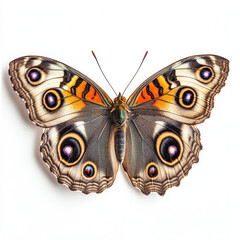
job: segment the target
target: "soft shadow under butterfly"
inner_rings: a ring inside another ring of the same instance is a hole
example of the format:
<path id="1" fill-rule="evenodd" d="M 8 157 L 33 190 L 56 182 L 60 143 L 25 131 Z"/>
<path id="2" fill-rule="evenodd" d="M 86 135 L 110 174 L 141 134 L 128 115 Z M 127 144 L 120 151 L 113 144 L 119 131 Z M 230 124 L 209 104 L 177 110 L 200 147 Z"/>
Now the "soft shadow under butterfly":
<path id="1" fill-rule="evenodd" d="M 104 91 L 95 83 L 83 74 L 64 64 L 48 58 L 35 56 L 21 57 L 11 62 L 9 70 L 14 89 L 24 99 L 32 121 L 44 129 L 40 151 L 43 158 L 57 178 L 59 182 L 65 184 L 72 190 L 79 190 L 85 193 L 95 192 L 99 193 L 112 185 L 118 172 L 118 167 L 121 163 L 133 185 L 138 188 L 145 194 L 156 192 L 162 195 L 168 188 L 179 185 L 182 178 L 187 175 L 193 164 L 198 162 L 199 151 L 201 150 L 200 133 L 195 125 L 202 122 L 209 117 L 213 104 L 214 97 L 224 85 L 229 69 L 229 61 L 221 57 L 213 55 L 197 55 L 180 60 L 156 73 L 143 82 L 133 93 L 128 100 L 120 94 L 112 101 Z"/>

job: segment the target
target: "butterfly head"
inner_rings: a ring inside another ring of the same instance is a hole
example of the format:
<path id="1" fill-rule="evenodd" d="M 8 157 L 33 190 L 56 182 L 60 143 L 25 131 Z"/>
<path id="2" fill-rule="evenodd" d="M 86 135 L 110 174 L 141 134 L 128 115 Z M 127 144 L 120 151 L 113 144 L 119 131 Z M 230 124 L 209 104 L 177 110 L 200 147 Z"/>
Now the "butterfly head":
<path id="1" fill-rule="evenodd" d="M 122 126 L 124 125 L 127 118 L 127 116 L 128 108 L 126 102 L 126 98 L 119 93 L 119 94 L 114 100 L 114 102 L 111 110 L 112 116 L 112 118 L 114 122 L 117 126 Z"/>
<path id="2" fill-rule="evenodd" d="M 126 103 L 126 97 L 122 96 L 120 92 L 116 98 L 114 98 L 114 104 Z"/>

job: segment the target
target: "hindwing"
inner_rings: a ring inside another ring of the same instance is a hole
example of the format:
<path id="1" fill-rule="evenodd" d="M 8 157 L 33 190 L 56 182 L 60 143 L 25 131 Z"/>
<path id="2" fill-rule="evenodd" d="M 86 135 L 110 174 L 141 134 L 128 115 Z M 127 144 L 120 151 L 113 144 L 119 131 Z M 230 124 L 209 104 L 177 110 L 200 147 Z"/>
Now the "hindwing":
<path id="1" fill-rule="evenodd" d="M 97 192 L 97 193 L 101 192 L 112 185 L 115 179 L 118 168 L 118 163 L 114 154 L 113 137 L 112 125 L 107 116 L 102 115 L 97 117 L 84 117 L 74 122 L 67 122 L 45 130 L 42 136 L 41 152 L 44 160 L 48 165 L 50 169 L 56 176 L 59 182 L 65 184 L 72 190 L 79 190 L 84 193 Z"/>
<path id="2" fill-rule="evenodd" d="M 200 138 L 200 134 L 198 130 L 195 126 L 186 125 L 176 121 L 157 116 L 141 116 L 137 115 L 132 117 L 128 124 L 127 137 L 127 150 L 123 166 L 129 178 L 134 186 L 140 189 L 143 193 L 148 194 L 151 192 L 156 192 L 163 195 L 168 188 L 179 185 L 182 178 L 187 175 L 192 166 L 192 164 L 198 162 L 199 152 L 201 148 Z"/>

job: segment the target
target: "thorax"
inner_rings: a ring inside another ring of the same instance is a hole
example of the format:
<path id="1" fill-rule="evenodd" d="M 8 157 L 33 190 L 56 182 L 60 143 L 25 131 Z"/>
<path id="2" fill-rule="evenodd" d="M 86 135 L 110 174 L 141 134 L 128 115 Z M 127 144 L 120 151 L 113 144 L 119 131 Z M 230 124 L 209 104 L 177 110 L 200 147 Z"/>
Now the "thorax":
<path id="1" fill-rule="evenodd" d="M 126 122 L 128 118 L 128 113 L 129 111 L 128 106 L 126 102 L 126 98 L 122 96 L 119 94 L 114 100 L 114 102 L 111 111 L 111 116 L 114 126 L 114 142 L 116 157 L 119 162 L 122 163 L 125 157 L 126 145 L 126 129 L 127 125 Z"/>
<path id="2" fill-rule="evenodd" d="M 128 117 L 128 107 L 126 102 L 126 98 L 124 97 L 119 93 L 118 98 L 117 96 L 114 100 L 113 106 L 111 110 L 112 119 L 115 126 L 119 127 L 123 127 L 125 124 Z"/>

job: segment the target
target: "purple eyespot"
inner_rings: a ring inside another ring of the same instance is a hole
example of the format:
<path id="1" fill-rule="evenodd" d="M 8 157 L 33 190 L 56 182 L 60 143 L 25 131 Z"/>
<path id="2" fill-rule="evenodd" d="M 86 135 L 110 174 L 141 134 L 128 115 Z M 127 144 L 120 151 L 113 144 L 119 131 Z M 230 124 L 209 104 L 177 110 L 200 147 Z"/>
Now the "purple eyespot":
<path id="1" fill-rule="evenodd" d="M 185 105 L 187 105 L 187 106 L 192 104 L 194 100 L 194 95 L 192 91 L 188 90 L 183 93 L 182 100 Z"/>
<path id="2" fill-rule="evenodd" d="M 45 97 L 45 101 L 47 105 L 49 108 L 53 108 L 57 106 L 58 102 L 57 96 L 52 92 L 48 92 L 50 93 L 47 93 Z"/>
<path id="3" fill-rule="evenodd" d="M 190 102 L 192 98 L 192 94 L 193 93 L 189 92 L 185 94 L 184 99 L 186 102 Z"/>
<path id="4" fill-rule="evenodd" d="M 176 157 L 175 156 L 178 152 L 178 150 L 176 146 L 174 145 L 170 145 L 168 148 L 168 153 L 169 155 L 172 159 Z"/>
<path id="5" fill-rule="evenodd" d="M 208 68 L 203 68 L 202 70 L 201 68 L 200 74 L 201 78 L 205 80 L 209 80 L 212 76 L 212 71 Z"/>
<path id="6" fill-rule="evenodd" d="M 77 161 L 78 160 L 81 153 L 81 148 L 79 142 L 78 143 L 77 139 L 71 137 L 67 137 L 69 138 L 64 139 L 60 146 L 60 153 L 61 157 L 65 162 L 69 163 L 73 163 Z"/>
<path id="7" fill-rule="evenodd" d="M 163 139 L 160 146 L 160 151 L 161 155 L 165 161 L 169 162 L 170 163 L 177 159 L 179 157 L 181 149 L 180 148 L 179 142 L 174 138 L 170 136 L 168 136 Z"/>
<path id="8" fill-rule="evenodd" d="M 57 147 L 58 158 L 60 162 L 67 166 L 73 166 L 77 164 L 81 159 L 85 151 L 85 144 L 83 139 L 78 132 L 70 132 L 69 129 L 65 130 L 63 129 L 59 131 L 60 135 L 59 137 L 60 137 Z"/>
<path id="9" fill-rule="evenodd" d="M 173 166 L 177 164 L 177 163 L 181 161 L 184 149 L 184 145 L 181 139 L 181 132 L 176 129 L 172 128 L 176 131 L 175 132 L 169 131 L 165 131 L 160 133 L 156 140 L 156 151 L 161 161 L 168 166 Z M 158 168 L 157 164 L 156 167 Z"/>
<path id="10" fill-rule="evenodd" d="M 94 167 L 90 164 L 88 164 L 84 167 L 83 172 L 83 173 L 86 178 L 90 178 L 94 176 L 95 172 Z"/>
<path id="11" fill-rule="evenodd" d="M 158 170 L 154 165 L 150 165 L 148 169 L 148 174 L 150 178 L 155 178 L 158 174 Z"/>
<path id="12" fill-rule="evenodd" d="M 73 152 L 73 147 L 69 145 L 68 147 L 68 145 L 64 147 L 62 151 L 63 151 L 64 155 L 68 156 L 66 157 L 71 157 L 71 156 Z"/>
<path id="13" fill-rule="evenodd" d="M 36 69 L 33 69 L 29 71 L 28 74 L 29 79 L 33 82 L 36 82 L 40 80 L 41 79 L 41 75 L 40 71 Z"/>
<path id="14" fill-rule="evenodd" d="M 64 99 L 61 92 L 59 90 L 55 89 L 51 89 L 47 91 L 46 91 L 43 96 L 43 106 L 49 111 L 54 111 L 58 109 L 62 104 L 64 100 Z"/>
<path id="15" fill-rule="evenodd" d="M 181 88 L 180 88 L 175 96 L 175 100 L 177 104 L 184 108 L 190 109 L 191 108 L 194 106 L 197 100 L 197 94 L 195 90 L 189 87 L 183 87 Z"/>

